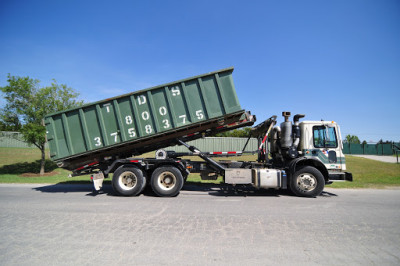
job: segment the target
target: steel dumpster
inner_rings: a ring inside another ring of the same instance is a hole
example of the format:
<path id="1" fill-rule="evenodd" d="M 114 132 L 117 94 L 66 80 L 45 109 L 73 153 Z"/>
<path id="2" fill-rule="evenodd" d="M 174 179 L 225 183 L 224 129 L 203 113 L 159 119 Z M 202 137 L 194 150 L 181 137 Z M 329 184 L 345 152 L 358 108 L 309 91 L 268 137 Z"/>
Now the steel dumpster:
<path id="1" fill-rule="evenodd" d="M 93 160 L 98 160 L 105 156 L 128 156 L 135 155 L 172 145 L 175 138 L 185 138 L 189 140 L 199 137 L 199 133 L 213 132 L 232 129 L 227 125 L 245 126 L 253 123 L 241 108 L 235 90 L 232 78 L 233 67 L 185 79 L 88 104 L 81 107 L 47 115 L 44 119 L 50 151 L 50 157 L 64 168 L 72 169 L 78 165 Z"/>

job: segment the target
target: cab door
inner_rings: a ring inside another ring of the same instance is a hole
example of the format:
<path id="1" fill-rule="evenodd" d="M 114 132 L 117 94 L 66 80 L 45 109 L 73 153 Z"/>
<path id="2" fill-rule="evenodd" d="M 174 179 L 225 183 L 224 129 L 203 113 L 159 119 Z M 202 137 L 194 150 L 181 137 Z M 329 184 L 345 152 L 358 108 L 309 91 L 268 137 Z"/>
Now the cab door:
<path id="1" fill-rule="evenodd" d="M 341 170 L 346 170 L 346 166 L 345 157 L 343 151 L 343 140 L 342 140 L 340 128 L 338 124 L 336 124 L 336 128 L 338 143 L 338 147 L 336 151 L 338 160 L 338 163 L 340 163 L 340 166 L 339 166 Z"/>
<path id="2" fill-rule="evenodd" d="M 332 123 L 332 124 L 319 125 L 313 126 L 313 142 L 314 148 L 319 149 L 319 156 L 318 156 L 328 169 L 341 169 L 341 153 L 340 142 L 338 139 L 338 131 L 336 125 Z"/>

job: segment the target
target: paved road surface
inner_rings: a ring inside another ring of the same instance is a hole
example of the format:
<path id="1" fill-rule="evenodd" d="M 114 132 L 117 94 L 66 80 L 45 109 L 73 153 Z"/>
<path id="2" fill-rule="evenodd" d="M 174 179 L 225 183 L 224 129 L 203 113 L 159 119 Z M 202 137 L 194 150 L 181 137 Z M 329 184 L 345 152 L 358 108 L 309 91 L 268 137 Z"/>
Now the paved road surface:
<path id="1" fill-rule="evenodd" d="M 361 157 L 374 160 L 385 162 L 392 163 L 397 163 L 397 157 L 392 156 L 372 155 L 350 155 L 352 156 Z M 399 161 L 400 163 L 400 158 Z"/>
<path id="2" fill-rule="evenodd" d="M 349 190 L 327 189 L 322 196 L 315 198 L 300 198 L 274 192 L 256 193 L 252 191 L 226 194 L 214 188 L 188 186 L 177 198 L 159 198 L 149 195 L 130 198 L 112 196 L 109 186 L 104 194 L 93 195 L 88 185 L 0 185 L 0 265 L 7 265 L 151 265 L 320 265 L 400 265 L 400 190 Z"/>

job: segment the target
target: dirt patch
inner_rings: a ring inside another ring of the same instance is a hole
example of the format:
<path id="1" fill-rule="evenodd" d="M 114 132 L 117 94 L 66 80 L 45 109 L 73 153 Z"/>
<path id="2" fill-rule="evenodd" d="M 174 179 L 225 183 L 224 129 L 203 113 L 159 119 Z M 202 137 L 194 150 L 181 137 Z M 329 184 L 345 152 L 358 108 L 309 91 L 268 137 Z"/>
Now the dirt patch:
<path id="1" fill-rule="evenodd" d="M 18 176 L 22 177 L 41 177 L 41 175 L 38 173 L 24 173 Z M 55 171 L 51 171 L 53 172 L 48 172 L 43 174 L 42 176 L 47 176 L 51 176 L 59 174 L 59 172 Z"/>

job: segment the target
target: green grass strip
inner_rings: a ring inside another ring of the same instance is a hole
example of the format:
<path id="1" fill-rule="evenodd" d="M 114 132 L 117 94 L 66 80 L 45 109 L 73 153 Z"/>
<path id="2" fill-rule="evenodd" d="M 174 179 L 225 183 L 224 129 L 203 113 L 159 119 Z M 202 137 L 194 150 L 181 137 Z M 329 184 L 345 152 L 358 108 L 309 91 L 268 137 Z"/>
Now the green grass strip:
<path id="1" fill-rule="evenodd" d="M 352 182 L 336 182 L 328 187 L 339 188 L 375 188 L 400 187 L 400 164 L 387 163 L 359 157 L 350 156 L 346 156 L 347 171 L 352 172 L 354 181 Z M 68 178 L 70 171 L 58 168 L 52 171 L 56 174 L 49 176 L 41 176 L 28 177 L 17 174 L 12 174 L 4 173 L 0 174 L 0 183 L 49 183 L 53 184 L 58 183 L 75 183 L 90 182 L 90 176 L 83 176 Z M 27 162 L 33 163 L 40 158 L 40 153 L 38 149 L 26 148 L 0 148 L 0 168 L 4 168 L 4 165 L 10 165 Z M 187 182 L 198 183 L 211 183 L 218 184 L 222 182 L 221 176 L 217 180 L 207 181 L 202 181 L 199 174 L 191 174 L 188 178 Z M 220 158 L 217 160 L 256 160 L 255 154 L 239 157 Z M 154 157 L 154 153 L 148 153 L 138 157 Z M 197 157 L 190 157 L 189 159 L 200 159 Z"/>

